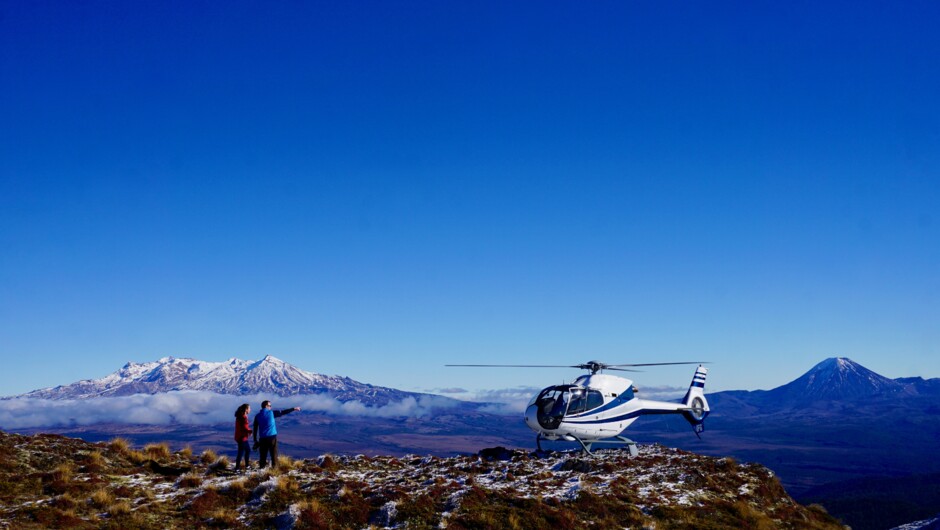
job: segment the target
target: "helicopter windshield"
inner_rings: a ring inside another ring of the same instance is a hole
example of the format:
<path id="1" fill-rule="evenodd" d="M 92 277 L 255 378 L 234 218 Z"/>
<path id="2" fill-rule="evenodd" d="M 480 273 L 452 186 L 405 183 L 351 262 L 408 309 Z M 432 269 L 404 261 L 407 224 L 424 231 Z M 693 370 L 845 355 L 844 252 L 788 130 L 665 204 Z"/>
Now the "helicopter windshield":
<path id="1" fill-rule="evenodd" d="M 545 388 L 530 405 L 535 404 L 538 406 L 537 411 L 537 419 L 540 425 L 547 429 L 554 429 L 558 427 L 569 408 L 569 403 L 581 399 L 585 393 L 584 389 L 571 385 L 562 385 Z"/>

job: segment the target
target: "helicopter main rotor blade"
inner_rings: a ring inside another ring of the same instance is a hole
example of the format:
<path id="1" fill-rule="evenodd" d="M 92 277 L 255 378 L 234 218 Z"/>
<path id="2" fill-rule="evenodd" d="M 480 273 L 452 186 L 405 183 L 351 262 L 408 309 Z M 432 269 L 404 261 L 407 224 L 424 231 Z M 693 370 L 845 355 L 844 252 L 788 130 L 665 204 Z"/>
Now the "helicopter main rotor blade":
<path id="1" fill-rule="evenodd" d="M 565 368 L 578 368 L 578 366 L 566 365 L 519 365 L 497 364 L 445 364 L 444 367 L 523 367 L 527 368 L 536 367 Z"/>
<path id="2" fill-rule="evenodd" d="M 654 366 L 677 365 L 705 364 L 707 364 L 710 362 L 700 361 L 695 362 L 678 362 L 656 363 L 625 364 L 614 364 L 606 365 L 607 369 L 610 369 L 618 367 L 637 367 Z"/>

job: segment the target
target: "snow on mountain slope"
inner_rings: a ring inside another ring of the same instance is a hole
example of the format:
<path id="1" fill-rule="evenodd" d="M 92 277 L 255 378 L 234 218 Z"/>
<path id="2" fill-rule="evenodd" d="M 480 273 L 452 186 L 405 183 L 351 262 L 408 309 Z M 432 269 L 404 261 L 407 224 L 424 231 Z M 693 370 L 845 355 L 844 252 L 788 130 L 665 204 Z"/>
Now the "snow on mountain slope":
<path id="1" fill-rule="evenodd" d="M 18 397 L 53 399 L 82 399 L 94 397 L 123 396 L 137 394 L 152 394 L 172 391 L 193 390 L 235 395 L 265 393 L 270 393 L 282 396 L 329 393 L 341 401 L 356 400 L 371 405 L 383 405 L 415 394 L 394 389 L 361 383 L 347 377 L 329 376 L 303 370 L 269 355 L 258 361 L 249 361 L 233 358 L 223 362 L 213 362 L 184 358 L 165 357 L 153 362 L 143 363 L 128 363 L 121 369 L 100 379 L 79 381 L 75 383 L 32 391 Z"/>
<path id="2" fill-rule="evenodd" d="M 765 397 L 781 403 L 796 403 L 826 400 L 859 398 L 873 395 L 900 392 L 905 389 L 905 385 L 894 380 L 882 376 L 847 358 L 840 357 L 826 359 L 815 366 L 799 378 L 785 385 L 766 392 Z"/>

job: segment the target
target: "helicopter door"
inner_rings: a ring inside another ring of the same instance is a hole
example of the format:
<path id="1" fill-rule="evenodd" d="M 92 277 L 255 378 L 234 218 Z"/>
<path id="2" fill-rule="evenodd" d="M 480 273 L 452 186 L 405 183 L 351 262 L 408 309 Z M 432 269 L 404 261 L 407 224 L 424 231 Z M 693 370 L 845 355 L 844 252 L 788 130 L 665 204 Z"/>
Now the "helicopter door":
<path id="1" fill-rule="evenodd" d="M 570 385 L 549 387 L 543 390 L 536 399 L 535 402 L 538 406 L 537 411 L 537 421 L 544 429 L 556 429 L 560 424 L 567 410 L 568 406 L 569 393 Z"/>
<path id="2" fill-rule="evenodd" d="M 599 407 L 603 404 L 603 397 L 600 391 L 594 390 L 587 390 L 576 388 L 572 388 L 570 402 L 567 413 L 570 415 L 583 413 Z"/>

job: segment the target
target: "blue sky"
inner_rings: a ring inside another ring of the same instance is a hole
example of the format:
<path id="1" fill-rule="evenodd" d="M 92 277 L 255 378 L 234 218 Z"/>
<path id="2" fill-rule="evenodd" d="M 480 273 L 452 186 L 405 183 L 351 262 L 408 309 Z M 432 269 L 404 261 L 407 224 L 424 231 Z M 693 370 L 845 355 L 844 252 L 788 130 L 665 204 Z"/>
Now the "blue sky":
<path id="1" fill-rule="evenodd" d="M 771 388 L 790 381 L 826 357 L 847 356 L 886 376 L 940 377 L 940 15 L 933 2 L 775 2 L 409 3 L 15 2 L 0 2 L 0 356 L 0 394 L 9 395 L 111 373 L 128 361 L 144 362 L 168 355 L 214 360 L 276 356 L 305 369 L 408 390 L 542 386 L 575 377 L 577 371 L 444 369 L 444 363 L 572 364 L 597 359 L 615 363 L 711 360 L 711 390 Z M 635 378 L 641 386 L 689 384 L 692 367 L 651 369 Z"/>

